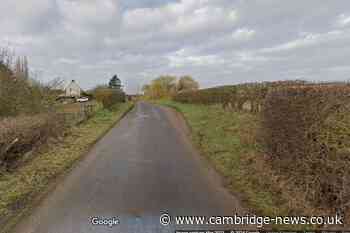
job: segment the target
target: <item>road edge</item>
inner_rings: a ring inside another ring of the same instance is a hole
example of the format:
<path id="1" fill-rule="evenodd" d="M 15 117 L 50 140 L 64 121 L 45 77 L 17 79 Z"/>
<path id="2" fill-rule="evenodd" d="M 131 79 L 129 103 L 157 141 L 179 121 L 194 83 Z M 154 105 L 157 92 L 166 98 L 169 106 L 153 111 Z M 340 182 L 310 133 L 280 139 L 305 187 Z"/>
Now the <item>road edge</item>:
<path id="1" fill-rule="evenodd" d="M 241 197 L 238 192 L 235 192 L 225 186 L 225 179 L 206 156 L 203 155 L 204 152 L 193 142 L 192 137 L 193 132 L 191 127 L 188 121 L 184 115 L 180 110 L 175 107 L 156 103 L 151 103 L 157 106 L 164 110 L 171 124 L 177 132 L 179 136 L 184 143 L 189 149 L 193 157 L 201 166 L 202 171 L 208 176 L 209 180 L 213 183 L 217 183 L 221 191 L 227 195 L 230 199 L 237 207 L 237 213 L 244 214 L 251 213 L 252 211 L 244 201 Z"/>

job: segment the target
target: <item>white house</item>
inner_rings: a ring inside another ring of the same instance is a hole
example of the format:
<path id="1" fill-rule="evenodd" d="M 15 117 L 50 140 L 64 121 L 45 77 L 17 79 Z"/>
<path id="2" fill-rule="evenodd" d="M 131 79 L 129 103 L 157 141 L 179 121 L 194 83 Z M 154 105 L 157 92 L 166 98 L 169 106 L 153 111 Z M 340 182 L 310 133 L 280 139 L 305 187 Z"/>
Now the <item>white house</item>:
<path id="1" fill-rule="evenodd" d="M 79 86 L 75 81 L 76 80 L 72 80 L 70 84 L 66 87 L 65 92 L 65 96 L 68 97 L 77 97 L 77 98 L 81 96 L 82 92 L 82 90 Z"/>

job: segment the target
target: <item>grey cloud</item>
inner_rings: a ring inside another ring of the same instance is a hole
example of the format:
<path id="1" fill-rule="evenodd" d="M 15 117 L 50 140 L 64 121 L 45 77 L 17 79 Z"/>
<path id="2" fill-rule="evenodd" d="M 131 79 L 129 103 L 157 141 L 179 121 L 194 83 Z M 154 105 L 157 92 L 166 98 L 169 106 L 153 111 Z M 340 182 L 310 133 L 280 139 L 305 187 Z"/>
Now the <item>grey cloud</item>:
<path id="1" fill-rule="evenodd" d="M 252 0 L 107 0 L 3 0 L 0 8 L 3 13 L 0 17 L 0 43 L 4 46 L 10 44 L 20 55 L 27 55 L 33 68 L 41 79 L 47 80 L 60 76 L 69 80 L 74 78 L 86 89 L 98 84 L 107 82 L 108 78 L 115 73 L 119 74 L 126 86 L 127 91 L 135 92 L 141 84 L 160 74 L 193 75 L 204 87 L 250 81 L 290 79 L 303 77 L 312 80 L 345 80 L 349 78 L 350 40 L 350 2 L 346 0 L 312 0 L 306 1 Z"/>

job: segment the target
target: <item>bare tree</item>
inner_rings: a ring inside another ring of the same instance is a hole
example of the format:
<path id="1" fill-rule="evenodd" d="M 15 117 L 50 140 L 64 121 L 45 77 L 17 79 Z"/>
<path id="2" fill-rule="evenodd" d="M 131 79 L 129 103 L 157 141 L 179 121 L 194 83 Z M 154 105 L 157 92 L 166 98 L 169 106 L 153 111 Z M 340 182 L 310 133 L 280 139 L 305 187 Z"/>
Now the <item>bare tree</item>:
<path id="1" fill-rule="evenodd" d="M 182 76 L 184 77 L 180 77 L 180 78 L 177 85 L 177 91 L 195 90 L 197 90 L 199 88 L 199 84 L 190 76 Z"/>

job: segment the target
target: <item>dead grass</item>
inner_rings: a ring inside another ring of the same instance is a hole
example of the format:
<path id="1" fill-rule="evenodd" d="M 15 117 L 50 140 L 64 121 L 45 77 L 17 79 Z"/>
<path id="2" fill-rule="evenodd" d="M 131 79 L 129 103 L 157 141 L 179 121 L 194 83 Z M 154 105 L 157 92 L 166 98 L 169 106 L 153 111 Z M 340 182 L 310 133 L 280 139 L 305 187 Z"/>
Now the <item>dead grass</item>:
<path id="1" fill-rule="evenodd" d="M 56 139 L 64 134 L 66 129 L 66 125 L 63 118 L 59 115 L 52 113 L 47 113 L 43 114 L 38 114 L 34 116 L 23 116 L 11 117 L 0 120 L 0 166 L 4 169 L 9 169 L 16 165 L 16 162 L 24 156 L 28 152 L 36 149 L 41 145 L 46 143 L 50 139 Z"/>
<path id="2" fill-rule="evenodd" d="M 86 120 L 94 114 L 97 110 L 102 108 L 100 104 L 88 102 L 90 103 L 77 103 L 58 105 L 55 109 L 57 110 L 33 115 L 22 115 L 0 119 L 0 166 L 1 170 L 12 170 L 17 167 L 21 160 L 26 159 L 28 154 L 35 154 L 35 151 L 44 146 L 49 141 L 57 140 L 66 134 L 68 128 Z"/>

